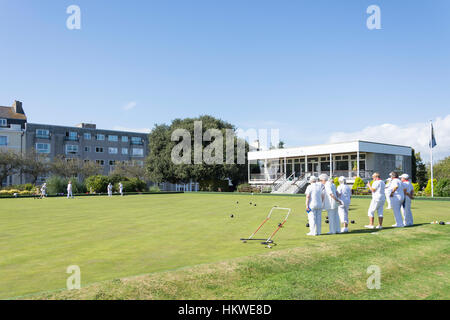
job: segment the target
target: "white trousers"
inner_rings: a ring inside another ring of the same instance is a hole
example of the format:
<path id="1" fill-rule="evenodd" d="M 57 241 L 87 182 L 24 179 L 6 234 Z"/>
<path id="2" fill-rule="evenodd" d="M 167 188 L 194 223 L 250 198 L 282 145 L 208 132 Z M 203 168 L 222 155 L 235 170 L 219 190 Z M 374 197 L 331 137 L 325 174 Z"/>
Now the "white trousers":
<path id="1" fill-rule="evenodd" d="M 370 217 L 374 217 L 375 212 L 377 212 L 379 218 L 382 218 L 383 216 L 383 211 L 384 207 L 385 199 L 381 199 L 377 200 L 372 198 L 368 212 L 368 216 Z"/>
<path id="2" fill-rule="evenodd" d="M 349 205 L 347 204 L 343 204 L 345 205 L 341 205 L 338 207 L 338 211 L 340 222 L 343 223 L 348 224 L 348 217 Z"/>
<path id="3" fill-rule="evenodd" d="M 401 206 L 403 201 L 403 197 L 396 196 L 394 195 L 395 196 L 391 198 L 391 205 L 394 213 L 394 217 L 396 222 L 396 226 L 398 227 L 402 227 L 404 226 L 403 221 L 403 219 L 401 211 Z"/>
<path id="4" fill-rule="evenodd" d="M 332 234 L 340 233 L 340 221 L 338 213 L 338 209 L 337 208 L 335 209 L 328 209 L 327 211 L 329 219 L 329 232 Z"/>
<path id="5" fill-rule="evenodd" d="M 72 191 L 68 191 L 67 198 L 73 198 L 73 194 Z"/>
<path id="6" fill-rule="evenodd" d="M 320 235 L 321 233 L 321 214 L 322 210 L 320 209 L 312 209 L 310 213 L 308 213 L 308 217 L 310 229 L 310 234 L 316 235 Z"/>
<path id="7" fill-rule="evenodd" d="M 403 221 L 406 226 L 409 226 L 413 225 L 413 218 L 411 208 L 411 198 L 410 198 L 407 196 L 405 196 L 404 206 L 401 207 L 401 211 L 403 216 Z"/>
<path id="8" fill-rule="evenodd" d="M 391 199 L 390 195 L 391 193 L 390 191 L 386 191 L 385 193 L 386 199 L 386 201 L 388 205 L 387 209 L 391 209 L 392 208 L 391 203 Z"/>

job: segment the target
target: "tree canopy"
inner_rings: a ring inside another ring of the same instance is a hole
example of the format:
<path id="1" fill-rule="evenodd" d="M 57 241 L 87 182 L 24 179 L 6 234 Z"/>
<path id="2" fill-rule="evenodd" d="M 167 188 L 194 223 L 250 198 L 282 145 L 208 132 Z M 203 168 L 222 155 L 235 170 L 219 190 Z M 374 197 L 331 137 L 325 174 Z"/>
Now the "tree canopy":
<path id="1" fill-rule="evenodd" d="M 176 119 L 169 125 L 165 124 L 157 125 L 156 124 L 149 137 L 150 143 L 150 153 L 146 165 L 149 178 L 155 182 L 188 182 L 191 180 L 199 182 L 205 180 L 221 180 L 229 178 L 236 184 L 247 179 L 247 169 L 246 164 L 247 160 L 248 144 L 244 141 L 239 139 L 235 133 L 235 127 L 231 124 L 222 120 L 206 115 L 195 118 Z M 195 149 L 194 142 L 194 125 L 195 121 L 201 121 L 202 125 L 202 148 L 203 154 L 210 153 L 214 158 L 215 156 L 222 157 L 220 163 L 206 163 L 204 160 L 200 163 L 195 161 L 194 154 Z M 172 158 L 173 150 L 183 139 L 190 139 L 190 156 L 182 154 L 188 158 L 188 163 L 175 164 Z M 226 163 L 226 137 L 227 129 L 233 132 L 232 140 L 233 142 L 234 164 Z M 244 146 L 245 150 L 245 164 L 236 164 L 238 146 L 238 142 Z M 186 137 L 182 137 L 177 141 L 172 141 L 172 134 L 179 129 L 185 129 L 190 135 Z M 209 136 L 208 129 L 217 129 L 217 135 Z M 221 139 L 218 134 L 220 133 L 223 139 L 220 145 Z M 212 148 L 213 145 L 218 148 Z M 219 155 L 222 150 L 222 156 Z"/>

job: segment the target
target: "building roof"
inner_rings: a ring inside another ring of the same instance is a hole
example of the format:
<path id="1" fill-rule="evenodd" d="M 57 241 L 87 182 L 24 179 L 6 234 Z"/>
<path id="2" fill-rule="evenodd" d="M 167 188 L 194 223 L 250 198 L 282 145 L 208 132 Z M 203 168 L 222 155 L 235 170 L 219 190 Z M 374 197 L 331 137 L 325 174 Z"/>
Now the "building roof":
<path id="1" fill-rule="evenodd" d="M 364 141 L 356 140 L 356 141 L 327 144 L 301 147 L 281 149 L 276 149 L 261 151 L 252 151 L 248 153 L 248 159 L 251 160 L 267 159 L 288 158 L 304 156 L 313 156 L 344 153 L 366 152 L 411 156 L 412 152 L 412 148 L 407 146 L 394 145 L 376 142 Z"/>
<path id="2" fill-rule="evenodd" d="M 21 113 L 16 113 L 13 108 L 14 107 L 10 107 L 0 106 L 0 118 L 12 119 L 21 120 L 27 120 L 27 119 L 26 115 Z"/>

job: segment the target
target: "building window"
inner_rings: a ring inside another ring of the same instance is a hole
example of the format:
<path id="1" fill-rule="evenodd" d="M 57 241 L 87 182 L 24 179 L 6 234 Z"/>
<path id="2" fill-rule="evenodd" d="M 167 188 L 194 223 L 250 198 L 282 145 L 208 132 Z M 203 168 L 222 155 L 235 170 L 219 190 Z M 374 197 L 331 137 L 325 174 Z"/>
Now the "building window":
<path id="1" fill-rule="evenodd" d="M 0 119 L 0 126 L 5 127 L 7 126 L 7 119 Z"/>
<path id="2" fill-rule="evenodd" d="M 335 165 L 335 167 L 336 165 L 335 170 L 341 171 L 345 171 L 349 170 L 349 162 L 347 161 L 336 161 Z"/>
<path id="3" fill-rule="evenodd" d="M 66 154 L 74 154 L 78 153 L 78 145 L 66 145 Z"/>
<path id="4" fill-rule="evenodd" d="M 8 144 L 8 137 L 6 136 L 0 136 L 0 146 L 7 146 Z"/>
<path id="5" fill-rule="evenodd" d="M 118 152 L 118 148 L 113 147 L 109 147 L 108 151 L 110 155 L 111 154 L 117 154 Z"/>
<path id="6" fill-rule="evenodd" d="M 397 156 L 399 155 L 395 156 L 395 170 L 398 171 L 403 171 L 403 156 Z"/>
<path id="7" fill-rule="evenodd" d="M 140 160 L 139 161 L 135 161 L 135 165 L 142 167 L 144 166 L 144 162 Z"/>
<path id="8" fill-rule="evenodd" d="M 130 140 L 128 140 L 128 136 L 122 136 L 121 139 L 121 141 L 126 143 Z"/>
<path id="9" fill-rule="evenodd" d="M 100 141 L 104 141 L 105 139 L 105 135 L 103 134 L 97 134 L 96 136 L 96 140 Z"/>
<path id="10" fill-rule="evenodd" d="M 91 140 L 91 133 L 84 133 L 84 140 Z"/>
<path id="11" fill-rule="evenodd" d="M 105 150 L 101 147 L 96 147 L 96 153 L 103 153 L 104 151 Z"/>
<path id="12" fill-rule="evenodd" d="M 49 130 L 43 129 L 36 129 L 36 136 L 37 138 L 41 138 L 48 139 L 50 137 L 50 133 Z"/>
<path id="13" fill-rule="evenodd" d="M 128 148 L 122 148 L 121 153 L 122 151 L 122 155 L 128 155 Z"/>
<path id="14" fill-rule="evenodd" d="M 137 145 L 141 145 L 142 143 L 142 138 L 140 137 L 132 137 L 131 139 L 131 143 Z"/>
<path id="15" fill-rule="evenodd" d="M 118 140 L 118 136 L 116 135 L 108 135 L 108 141 L 113 142 L 117 142 Z"/>
<path id="16" fill-rule="evenodd" d="M 115 164 L 115 160 L 110 160 L 109 163 L 110 166 L 114 166 Z"/>
<path id="17" fill-rule="evenodd" d="M 96 160 L 96 163 L 99 165 L 104 166 L 105 163 L 104 160 Z"/>
<path id="18" fill-rule="evenodd" d="M 46 154 L 50 153 L 50 144 L 44 143 L 36 143 L 36 148 L 35 148 L 37 153 L 42 153 Z"/>
<path id="19" fill-rule="evenodd" d="M 133 156 L 140 156 L 140 157 L 144 156 L 144 150 L 141 148 L 133 148 L 132 153 Z"/>
<path id="20" fill-rule="evenodd" d="M 84 149 L 85 152 L 90 152 L 91 150 L 92 149 L 88 146 L 84 147 Z"/>
<path id="21" fill-rule="evenodd" d="M 357 159 L 357 155 L 351 155 L 351 160 L 356 160 Z"/>
<path id="22" fill-rule="evenodd" d="M 73 132 L 66 132 L 66 134 L 67 140 L 72 141 L 77 141 L 78 139 L 78 134 L 79 133 L 71 131 Z"/>

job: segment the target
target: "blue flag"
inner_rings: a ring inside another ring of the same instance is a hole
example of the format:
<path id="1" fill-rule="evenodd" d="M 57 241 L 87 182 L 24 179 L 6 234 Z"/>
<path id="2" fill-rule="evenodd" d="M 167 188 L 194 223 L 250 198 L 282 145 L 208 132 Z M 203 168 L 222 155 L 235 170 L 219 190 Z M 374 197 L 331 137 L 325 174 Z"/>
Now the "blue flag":
<path id="1" fill-rule="evenodd" d="M 434 148 L 437 144 L 435 138 L 433 125 L 431 123 L 431 139 L 429 143 L 430 148 Z"/>

